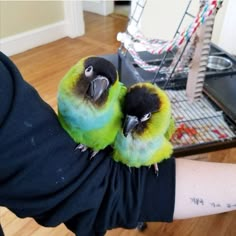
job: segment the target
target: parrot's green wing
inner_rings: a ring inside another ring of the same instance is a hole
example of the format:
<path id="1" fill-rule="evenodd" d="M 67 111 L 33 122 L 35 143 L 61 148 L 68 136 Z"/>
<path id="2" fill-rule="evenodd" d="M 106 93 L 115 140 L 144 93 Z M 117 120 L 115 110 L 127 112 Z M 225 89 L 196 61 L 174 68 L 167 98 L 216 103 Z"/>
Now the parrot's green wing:
<path id="1" fill-rule="evenodd" d="M 166 139 L 169 140 L 170 140 L 176 129 L 175 124 L 174 118 L 172 116 L 170 122 L 168 129 L 165 134 Z"/>
<path id="2" fill-rule="evenodd" d="M 123 106 L 125 96 L 127 92 L 127 88 L 124 84 L 120 82 L 120 85 L 121 89 L 120 87 L 119 99 L 121 107 Z"/>

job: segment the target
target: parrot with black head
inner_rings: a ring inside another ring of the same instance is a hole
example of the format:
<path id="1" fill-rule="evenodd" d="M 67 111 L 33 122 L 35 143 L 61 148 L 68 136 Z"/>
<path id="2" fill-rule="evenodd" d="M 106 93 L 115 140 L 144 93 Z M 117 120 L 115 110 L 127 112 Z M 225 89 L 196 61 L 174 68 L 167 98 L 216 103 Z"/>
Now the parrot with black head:
<path id="1" fill-rule="evenodd" d="M 117 133 L 121 126 L 122 119 L 121 102 L 126 92 L 126 88 L 119 80 L 117 71 L 113 64 L 109 61 L 101 57 L 90 56 L 82 59 L 70 69 L 62 79 L 59 84 L 57 100 L 58 100 L 58 117 L 62 126 L 78 145 L 76 149 L 81 149 L 83 152 L 89 148 L 93 151 L 91 158 L 99 151 L 105 148 L 114 142 Z"/>
<path id="2" fill-rule="evenodd" d="M 173 147 L 169 140 L 175 130 L 175 125 L 171 113 L 171 104 L 168 97 L 165 92 L 155 85 L 147 82 L 142 83 L 138 83 L 130 87 L 127 92 L 124 99 L 123 109 L 124 119 L 122 128 L 118 132 L 114 145 L 114 153 L 113 157 L 115 161 L 121 162 L 125 164 L 129 167 L 137 167 L 154 165 L 156 174 L 158 174 L 158 164 L 163 160 L 171 157 L 173 151 Z"/>

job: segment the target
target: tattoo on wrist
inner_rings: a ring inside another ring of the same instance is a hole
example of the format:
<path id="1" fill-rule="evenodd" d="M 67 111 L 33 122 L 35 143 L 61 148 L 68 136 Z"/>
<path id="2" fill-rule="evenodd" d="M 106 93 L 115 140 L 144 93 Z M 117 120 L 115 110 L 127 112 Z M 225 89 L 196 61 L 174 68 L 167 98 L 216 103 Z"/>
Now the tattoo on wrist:
<path id="1" fill-rule="evenodd" d="M 213 208 L 222 207 L 221 204 L 213 202 L 210 202 L 210 206 L 215 207 Z"/>
<path id="2" fill-rule="evenodd" d="M 191 202 L 196 205 L 202 205 L 203 206 L 205 204 L 203 199 L 201 198 L 192 197 L 191 199 L 190 197 Z"/>
<path id="3" fill-rule="evenodd" d="M 212 201 L 210 202 L 209 200 L 209 202 L 203 199 L 204 198 L 195 197 L 191 197 L 190 199 L 191 203 L 197 206 L 210 206 L 214 208 L 226 207 L 227 208 L 236 208 L 236 203 L 232 204 L 232 203 L 223 204 L 216 202 Z"/>
<path id="4" fill-rule="evenodd" d="M 228 203 L 227 205 L 226 203 L 227 208 L 236 208 L 236 204 L 232 204 Z"/>

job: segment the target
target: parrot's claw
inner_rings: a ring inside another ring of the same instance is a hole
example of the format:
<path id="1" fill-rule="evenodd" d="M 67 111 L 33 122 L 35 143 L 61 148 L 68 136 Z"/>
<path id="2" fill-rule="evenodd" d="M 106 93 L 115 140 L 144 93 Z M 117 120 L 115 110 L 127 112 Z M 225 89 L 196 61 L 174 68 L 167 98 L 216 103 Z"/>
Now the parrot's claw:
<path id="1" fill-rule="evenodd" d="M 80 144 L 76 146 L 75 150 L 81 150 L 79 151 L 84 152 L 89 148 L 85 146 L 86 145 Z"/>
<path id="2" fill-rule="evenodd" d="M 132 171 L 131 167 L 128 167 L 130 173 L 132 173 Z"/>
<path id="3" fill-rule="evenodd" d="M 81 152 L 85 152 L 88 148 L 85 146 L 81 149 Z"/>
<path id="4" fill-rule="evenodd" d="M 93 151 L 90 156 L 90 160 L 91 160 L 97 155 L 99 151 Z"/>
<path id="5" fill-rule="evenodd" d="M 154 169 L 156 176 L 158 176 L 159 172 L 158 164 L 156 162 L 154 165 L 153 163 Z"/>
<path id="6" fill-rule="evenodd" d="M 147 227 L 147 223 L 145 222 L 138 222 L 138 225 L 136 227 L 137 230 L 141 232 L 143 232 Z"/>

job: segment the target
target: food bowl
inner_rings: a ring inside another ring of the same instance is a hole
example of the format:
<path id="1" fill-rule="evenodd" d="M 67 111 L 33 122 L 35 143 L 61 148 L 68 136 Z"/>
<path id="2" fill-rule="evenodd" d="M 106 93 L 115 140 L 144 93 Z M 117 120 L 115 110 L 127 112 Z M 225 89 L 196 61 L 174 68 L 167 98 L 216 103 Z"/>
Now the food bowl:
<path id="1" fill-rule="evenodd" d="M 231 60 L 230 60 L 227 58 L 220 56 L 209 56 L 207 67 L 208 69 L 221 71 L 223 70 L 227 70 L 231 68 L 232 68 L 232 64 Z"/>

